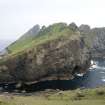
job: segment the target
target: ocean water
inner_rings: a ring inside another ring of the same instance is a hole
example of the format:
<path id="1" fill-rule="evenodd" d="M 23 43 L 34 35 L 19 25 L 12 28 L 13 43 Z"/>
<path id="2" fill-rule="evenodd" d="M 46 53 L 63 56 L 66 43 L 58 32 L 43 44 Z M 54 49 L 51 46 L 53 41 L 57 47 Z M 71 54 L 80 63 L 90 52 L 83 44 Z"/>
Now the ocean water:
<path id="1" fill-rule="evenodd" d="M 93 88 L 103 86 L 105 86 L 105 59 L 94 59 L 96 60 L 92 60 L 93 65 L 90 67 L 86 74 L 82 75 L 84 74 L 77 74 L 75 78 L 71 80 L 56 80 L 41 82 L 35 84 L 29 85 L 23 85 L 20 89 L 19 87 L 20 92 L 22 90 L 26 90 L 28 92 L 38 91 L 48 89 L 54 89 L 69 90 L 80 88 L 82 89 L 87 88 Z M 14 91 L 16 89 L 15 86 L 17 84 L 1 84 L 0 86 L 3 87 L 4 90 L 2 91 Z"/>
<path id="2" fill-rule="evenodd" d="M 103 86 L 105 86 L 105 59 L 95 59 L 91 61 L 93 64 L 89 69 L 86 74 L 82 75 L 84 74 L 77 74 L 75 78 L 71 80 L 64 80 L 58 81 L 60 80 L 52 81 L 48 81 L 42 82 L 35 84 L 32 85 L 32 89 L 34 90 L 34 89 L 38 90 L 39 88 L 39 90 L 44 89 L 59 89 L 66 90 L 70 89 L 83 88 L 93 88 Z"/>

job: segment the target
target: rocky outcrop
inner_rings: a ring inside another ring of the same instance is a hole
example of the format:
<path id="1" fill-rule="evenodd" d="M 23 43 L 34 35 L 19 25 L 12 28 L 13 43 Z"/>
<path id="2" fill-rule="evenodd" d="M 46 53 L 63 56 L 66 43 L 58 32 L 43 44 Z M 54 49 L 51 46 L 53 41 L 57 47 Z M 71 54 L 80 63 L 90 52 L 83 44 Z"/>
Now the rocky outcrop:
<path id="1" fill-rule="evenodd" d="M 105 57 L 105 28 L 95 28 L 91 30 L 91 31 L 95 37 L 94 38 L 93 42 L 92 55 L 94 57 Z"/>
<path id="2" fill-rule="evenodd" d="M 80 32 L 89 33 L 91 29 L 89 25 L 85 25 L 83 24 L 79 26 L 79 28 Z"/>
<path id="3" fill-rule="evenodd" d="M 105 57 L 105 28 L 95 28 L 91 29 L 90 26 L 86 25 L 81 25 L 79 28 L 80 31 L 85 40 L 85 41 L 87 44 L 87 45 L 90 49 L 91 54 L 93 58 L 96 57 Z"/>
<path id="4" fill-rule="evenodd" d="M 44 43 L 25 51 L 24 53 L 17 56 L 12 57 L 5 61 L 0 64 L 0 83 L 5 82 L 5 83 L 20 82 L 29 83 L 33 82 L 35 83 L 40 81 L 51 80 L 68 80 L 73 78 L 76 72 L 77 73 L 85 73 L 90 64 L 90 56 L 88 48 L 85 45 L 85 43 L 82 37 L 79 32 L 75 32 L 77 33 L 73 33 L 73 35 L 66 36 L 60 37 L 54 40 L 46 41 L 48 42 Z"/>
<path id="5" fill-rule="evenodd" d="M 69 23 L 69 27 L 74 31 L 79 31 L 78 27 L 73 21 L 70 25 Z"/>

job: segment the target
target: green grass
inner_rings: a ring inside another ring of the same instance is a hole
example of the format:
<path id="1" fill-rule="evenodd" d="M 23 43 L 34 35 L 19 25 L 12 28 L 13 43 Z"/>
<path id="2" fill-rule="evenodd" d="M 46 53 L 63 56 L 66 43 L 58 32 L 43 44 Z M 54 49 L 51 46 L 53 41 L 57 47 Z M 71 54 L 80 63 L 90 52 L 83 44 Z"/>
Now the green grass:
<path id="1" fill-rule="evenodd" d="M 36 36 L 36 37 L 24 40 L 25 41 L 18 41 L 10 46 L 9 45 L 8 49 L 10 52 L 10 54 L 14 54 L 24 51 L 26 49 L 34 47 L 44 43 L 47 43 L 49 41 L 54 40 L 61 37 L 71 36 L 72 35 L 76 33 L 74 32 L 64 23 L 56 23 L 58 24 L 54 24 L 48 27 L 43 30 L 42 30 L 38 33 L 40 34 Z"/>
<path id="2" fill-rule="evenodd" d="M 26 48 L 24 47 L 31 43 L 34 39 L 34 37 L 29 37 L 31 38 L 27 38 L 23 40 L 18 40 L 9 46 L 8 49 L 10 53 L 16 52 L 16 50 L 22 50 L 22 48 Z"/>
<path id="3" fill-rule="evenodd" d="M 10 95 L 0 95 L 0 105 L 105 105 L 105 89 L 103 86 L 102 88 L 90 89 L 81 90 L 79 89 L 71 91 L 61 91 L 53 93 L 47 93 L 40 95 L 34 95 L 34 94 L 30 96 L 20 95 L 21 96 L 14 95 L 8 94 Z"/>

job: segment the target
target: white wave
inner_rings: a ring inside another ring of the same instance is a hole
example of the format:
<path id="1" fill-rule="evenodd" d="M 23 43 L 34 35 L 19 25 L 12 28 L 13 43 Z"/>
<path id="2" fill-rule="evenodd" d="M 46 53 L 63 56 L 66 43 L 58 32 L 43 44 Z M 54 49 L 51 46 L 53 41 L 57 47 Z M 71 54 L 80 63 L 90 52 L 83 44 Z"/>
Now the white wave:
<path id="1" fill-rule="evenodd" d="M 95 61 L 91 60 L 91 65 L 90 69 L 98 68 L 97 67 L 97 63 Z"/>
<path id="2" fill-rule="evenodd" d="M 90 69 L 89 67 L 90 70 L 98 68 L 100 68 L 96 65 L 91 65 Z"/>
<path id="3" fill-rule="evenodd" d="M 91 68 L 90 66 L 89 70 L 96 69 L 100 69 L 105 70 L 105 67 L 102 67 L 98 66 L 98 62 L 91 60 Z"/>
<path id="4" fill-rule="evenodd" d="M 76 75 L 80 77 L 81 77 L 85 74 L 83 73 L 77 73 Z"/>
<path id="5" fill-rule="evenodd" d="M 104 82 L 105 82 L 105 79 L 100 79 Z"/>
<path id="6" fill-rule="evenodd" d="M 94 61 L 92 59 L 91 61 L 91 65 L 93 65 Z"/>

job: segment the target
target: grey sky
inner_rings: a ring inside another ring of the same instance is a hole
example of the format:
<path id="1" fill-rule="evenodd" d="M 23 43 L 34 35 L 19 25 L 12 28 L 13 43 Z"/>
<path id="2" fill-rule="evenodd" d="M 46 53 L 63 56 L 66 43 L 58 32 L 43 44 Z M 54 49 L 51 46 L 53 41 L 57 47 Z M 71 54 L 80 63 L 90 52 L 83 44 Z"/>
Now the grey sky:
<path id="1" fill-rule="evenodd" d="M 68 24 L 73 21 L 76 22 L 77 25 L 84 24 L 88 24 L 92 26 L 93 27 L 97 26 L 100 27 L 105 26 L 105 12 L 104 14 L 105 8 L 105 0 L 0 0 L 0 39 L 15 39 L 19 37 L 20 36 L 34 25 L 36 24 L 43 25 L 47 25 L 51 24 L 55 22 L 67 22 Z"/>

